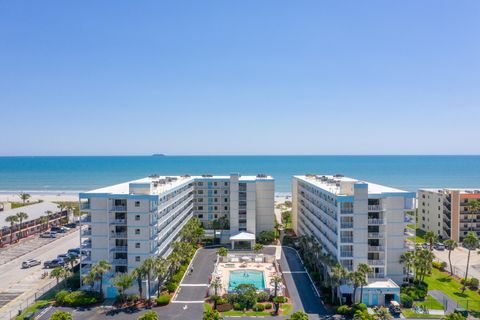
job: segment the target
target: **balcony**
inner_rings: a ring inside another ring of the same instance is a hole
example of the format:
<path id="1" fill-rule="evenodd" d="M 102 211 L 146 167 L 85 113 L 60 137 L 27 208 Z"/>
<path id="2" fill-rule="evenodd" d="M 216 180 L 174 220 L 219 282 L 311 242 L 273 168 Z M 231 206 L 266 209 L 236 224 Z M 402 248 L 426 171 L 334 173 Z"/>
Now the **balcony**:
<path id="1" fill-rule="evenodd" d="M 383 209 L 382 205 L 378 204 L 380 205 L 368 205 L 368 211 L 383 211 Z"/>
<path id="2" fill-rule="evenodd" d="M 412 229 L 407 227 L 406 229 L 405 227 L 404 234 L 411 237 L 413 237 L 415 235 L 415 231 Z"/>
<path id="3" fill-rule="evenodd" d="M 341 252 L 340 256 L 346 258 L 353 257 L 353 252 L 351 251 L 341 251 Z"/>
<path id="4" fill-rule="evenodd" d="M 126 239 L 127 237 L 127 232 L 111 232 L 111 233 L 110 237 L 114 239 Z"/>
<path id="5" fill-rule="evenodd" d="M 385 263 L 385 261 L 383 260 L 368 260 L 368 264 L 371 265 L 376 266 L 380 265 L 384 265 Z"/>
<path id="6" fill-rule="evenodd" d="M 384 219 L 368 219 L 368 224 L 371 225 L 383 225 L 384 223 Z"/>
<path id="7" fill-rule="evenodd" d="M 126 259 L 113 259 L 112 262 L 113 265 L 128 265 L 128 260 Z"/>
<path id="8" fill-rule="evenodd" d="M 90 215 L 86 215 L 88 216 L 82 216 L 84 217 L 80 218 L 80 222 L 83 223 L 91 223 L 92 220 Z"/>
<path id="9" fill-rule="evenodd" d="M 92 234 L 91 230 L 82 230 L 80 234 L 82 236 L 91 236 Z"/>
<path id="10" fill-rule="evenodd" d="M 126 253 L 128 250 L 128 246 L 117 246 L 110 249 L 111 252 Z"/>
<path id="11" fill-rule="evenodd" d="M 127 210 L 127 206 L 112 206 L 110 209 L 111 212 L 126 212 Z"/>
<path id="12" fill-rule="evenodd" d="M 384 236 L 383 232 L 369 232 L 368 234 L 368 238 L 373 239 L 380 239 L 384 237 Z"/>
<path id="13" fill-rule="evenodd" d="M 91 249 L 92 247 L 91 242 L 87 242 L 83 244 L 79 247 L 82 249 Z"/>
<path id="14" fill-rule="evenodd" d="M 341 243 L 353 243 L 353 237 L 341 237 Z"/>
<path id="15" fill-rule="evenodd" d="M 382 252 L 386 249 L 385 248 L 384 246 L 370 246 L 370 244 L 368 247 L 368 251 L 371 252 Z"/>
<path id="16" fill-rule="evenodd" d="M 341 208 L 341 214 L 353 214 L 353 208 Z"/>
<path id="17" fill-rule="evenodd" d="M 126 225 L 127 223 L 127 219 L 114 219 L 110 221 L 111 224 L 120 225 Z"/>
<path id="18" fill-rule="evenodd" d="M 83 203 L 80 205 L 80 209 L 83 210 L 89 210 L 90 208 L 90 203 Z"/>
<path id="19" fill-rule="evenodd" d="M 341 228 L 353 228 L 353 222 L 341 222 Z"/>

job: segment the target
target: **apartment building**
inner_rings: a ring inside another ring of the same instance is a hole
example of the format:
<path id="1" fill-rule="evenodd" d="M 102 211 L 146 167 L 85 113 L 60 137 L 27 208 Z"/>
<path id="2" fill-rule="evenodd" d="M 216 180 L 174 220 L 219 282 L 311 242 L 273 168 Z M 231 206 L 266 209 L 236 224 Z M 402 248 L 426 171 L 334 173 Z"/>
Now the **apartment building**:
<path id="1" fill-rule="evenodd" d="M 399 261 L 402 254 L 409 249 L 407 245 L 406 212 L 414 209 L 416 194 L 393 188 L 338 175 L 315 175 L 294 176 L 292 184 L 292 217 L 294 231 L 299 235 L 311 235 L 321 244 L 324 251 L 332 256 L 348 270 L 353 270 L 361 263 L 365 263 L 371 266 L 374 271 L 369 276 L 369 280 L 378 282 L 369 284 L 373 289 L 371 298 L 367 292 L 364 298 L 367 305 L 379 303 L 396 298 L 399 293 L 399 287 L 394 285 L 402 283 L 404 276 L 404 270 Z M 375 295 L 374 291 L 385 285 L 385 296 Z"/>
<path id="2" fill-rule="evenodd" d="M 434 232 L 435 234 L 444 239 L 450 238 L 460 243 L 469 232 L 473 231 L 480 235 L 480 211 L 472 212 L 470 206 L 471 200 L 480 200 L 480 189 L 428 188 L 418 190 L 418 219 L 421 229 Z"/>
<path id="3" fill-rule="evenodd" d="M 187 175 L 170 177 L 154 175 L 141 179 L 94 190 L 79 194 L 82 214 L 80 236 L 81 248 L 84 252 L 80 262 L 80 272 L 82 276 L 89 272 L 92 264 L 104 259 L 112 264 L 114 270 L 105 276 L 104 294 L 109 298 L 117 295 L 116 289 L 107 280 L 116 273 L 129 272 L 141 264 L 149 256 L 167 256 L 170 252 L 170 244 L 177 238 L 180 231 L 191 217 L 196 216 L 208 227 L 214 219 L 224 217 L 228 220 L 230 228 L 224 241 L 232 241 L 253 243 L 255 238 L 261 231 L 273 229 L 274 219 L 274 181 L 272 177 L 264 175 L 252 176 L 241 176 L 237 173 L 229 176 L 191 176 Z"/>

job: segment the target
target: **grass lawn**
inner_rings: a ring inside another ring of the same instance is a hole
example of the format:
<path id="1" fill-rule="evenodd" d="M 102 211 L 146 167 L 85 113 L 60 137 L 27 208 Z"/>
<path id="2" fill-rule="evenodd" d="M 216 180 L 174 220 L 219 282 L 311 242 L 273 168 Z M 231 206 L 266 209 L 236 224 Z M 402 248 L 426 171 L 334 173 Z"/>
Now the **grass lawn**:
<path id="1" fill-rule="evenodd" d="M 427 318 L 438 319 L 443 317 L 439 315 L 435 315 L 418 313 L 415 312 L 411 309 L 404 308 L 402 311 L 403 315 L 407 318 L 423 318 L 423 319 Z"/>
<path id="2" fill-rule="evenodd" d="M 424 237 L 426 232 L 424 230 L 417 228 L 416 231 L 416 240 L 415 238 L 416 243 L 424 243 L 425 241 Z"/>
<path id="3" fill-rule="evenodd" d="M 36 313 L 41 309 L 45 308 L 47 306 L 51 303 L 51 301 L 45 300 L 39 300 L 31 306 L 23 311 L 21 315 L 18 316 L 14 319 L 19 320 L 23 320 L 25 315 L 29 313 Z"/>
<path id="4" fill-rule="evenodd" d="M 273 307 L 271 310 L 259 312 L 253 311 L 247 311 L 247 312 L 232 310 L 224 312 L 222 312 L 222 315 L 227 316 L 271 316 L 271 312 L 273 312 Z M 279 307 L 282 309 L 281 315 L 287 315 L 291 313 L 293 309 L 293 305 L 291 304 L 283 304 Z M 212 308 L 208 303 L 204 303 L 204 311 L 208 310 Z"/>
<path id="5" fill-rule="evenodd" d="M 425 281 L 428 285 L 429 290 L 439 290 L 460 304 L 464 308 L 475 311 L 480 315 L 480 293 L 467 289 L 462 294 L 461 290 L 462 286 L 459 281 L 455 279 L 450 277 L 447 273 L 442 272 L 435 268 L 432 268 L 432 275 L 425 277 Z M 468 300 L 468 307 L 467 304 L 467 299 Z"/>
<path id="6" fill-rule="evenodd" d="M 428 294 L 424 301 L 416 302 L 414 303 L 427 309 L 438 310 L 443 310 L 444 308 L 443 304 L 437 300 L 433 297 L 429 295 Z"/>

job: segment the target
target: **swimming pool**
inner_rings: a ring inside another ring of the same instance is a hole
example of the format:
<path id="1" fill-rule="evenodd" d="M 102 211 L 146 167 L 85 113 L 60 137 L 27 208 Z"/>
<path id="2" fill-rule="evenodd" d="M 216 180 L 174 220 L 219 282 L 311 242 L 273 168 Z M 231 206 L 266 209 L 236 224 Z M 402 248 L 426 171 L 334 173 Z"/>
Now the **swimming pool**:
<path id="1" fill-rule="evenodd" d="M 234 290 L 237 285 L 241 284 L 253 284 L 257 290 L 261 290 L 265 289 L 264 279 L 264 275 L 263 271 L 254 270 L 250 270 L 237 270 L 229 272 L 229 284 L 228 288 L 230 292 L 230 290 Z"/>

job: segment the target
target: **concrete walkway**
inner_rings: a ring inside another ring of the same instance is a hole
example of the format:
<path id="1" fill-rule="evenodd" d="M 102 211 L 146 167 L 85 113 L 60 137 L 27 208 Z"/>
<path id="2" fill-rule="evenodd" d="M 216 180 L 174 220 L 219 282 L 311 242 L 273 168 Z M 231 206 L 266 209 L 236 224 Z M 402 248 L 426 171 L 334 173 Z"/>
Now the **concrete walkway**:
<path id="1" fill-rule="evenodd" d="M 437 300 L 445 306 L 446 304 L 446 310 L 445 310 L 447 314 L 454 311 L 457 306 L 457 302 L 443 293 L 442 291 L 436 290 L 432 290 L 428 291 L 428 294 L 435 298 Z"/>

